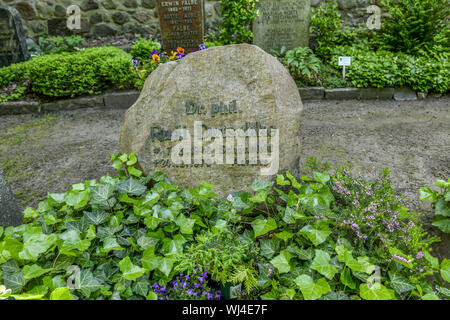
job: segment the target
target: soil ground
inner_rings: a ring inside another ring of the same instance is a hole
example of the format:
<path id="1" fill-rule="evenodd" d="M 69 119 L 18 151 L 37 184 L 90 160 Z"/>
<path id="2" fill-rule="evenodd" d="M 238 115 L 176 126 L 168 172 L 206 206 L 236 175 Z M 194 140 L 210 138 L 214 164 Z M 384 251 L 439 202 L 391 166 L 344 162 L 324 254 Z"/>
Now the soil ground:
<path id="1" fill-rule="evenodd" d="M 450 97 L 401 102 L 391 100 L 377 101 L 359 101 L 355 100 L 341 101 L 305 101 L 300 134 L 302 140 L 301 171 L 307 172 L 306 162 L 310 156 L 315 156 L 321 161 L 329 162 L 332 169 L 345 164 L 357 173 L 368 175 L 374 167 L 378 173 L 387 166 L 390 170 L 394 187 L 405 195 L 410 203 L 410 207 L 427 213 L 426 225 L 430 225 L 431 207 L 428 203 L 419 203 L 417 190 L 422 186 L 433 186 L 437 179 L 448 179 L 450 175 Z M 108 173 L 115 173 L 109 163 L 109 154 L 118 152 L 120 130 L 125 110 L 109 109 L 81 109 L 37 115 L 0 116 L 0 163 L 22 208 L 36 206 L 39 201 L 45 199 L 47 192 L 63 192 L 69 190 L 71 185 L 88 179 L 97 179 Z M 450 238 L 433 228 L 429 228 L 431 233 L 440 235 L 443 241 L 436 249 L 440 256 L 450 257 Z"/>

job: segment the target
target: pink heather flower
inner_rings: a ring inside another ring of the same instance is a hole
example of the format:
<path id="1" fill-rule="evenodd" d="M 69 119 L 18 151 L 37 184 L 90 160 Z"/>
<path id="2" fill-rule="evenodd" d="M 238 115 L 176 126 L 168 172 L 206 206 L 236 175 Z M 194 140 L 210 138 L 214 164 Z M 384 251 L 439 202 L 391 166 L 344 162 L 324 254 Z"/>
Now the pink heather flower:
<path id="1" fill-rule="evenodd" d="M 401 261 L 408 264 L 412 261 L 411 260 L 407 260 L 407 259 L 401 256 L 394 254 L 393 253 L 392 257 L 397 260 Z"/>
<path id="2" fill-rule="evenodd" d="M 359 225 L 358 225 L 354 223 L 351 225 L 351 227 L 354 231 L 359 230 Z"/>
<path id="3" fill-rule="evenodd" d="M 422 259 L 424 256 L 425 255 L 421 252 L 423 251 L 419 251 L 416 256 L 416 259 Z"/>
<path id="4" fill-rule="evenodd" d="M 234 199 L 232 195 L 230 193 L 227 198 L 228 201 L 233 202 Z"/>
<path id="5" fill-rule="evenodd" d="M 420 269 L 419 272 L 422 273 L 424 272 L 424 269 Z"/>

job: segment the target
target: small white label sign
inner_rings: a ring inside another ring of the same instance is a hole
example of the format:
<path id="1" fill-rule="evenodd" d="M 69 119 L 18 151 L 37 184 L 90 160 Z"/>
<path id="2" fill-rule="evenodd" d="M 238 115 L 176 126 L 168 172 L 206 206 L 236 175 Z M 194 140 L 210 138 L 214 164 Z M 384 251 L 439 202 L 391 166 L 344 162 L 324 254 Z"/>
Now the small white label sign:
<path id="1" fill-rule="evenodd" d="M 339 57 L 338 65 L 341 66 L 350 66 L 351 64 L 351 57 L 346 57 L 343 56 Z"/>

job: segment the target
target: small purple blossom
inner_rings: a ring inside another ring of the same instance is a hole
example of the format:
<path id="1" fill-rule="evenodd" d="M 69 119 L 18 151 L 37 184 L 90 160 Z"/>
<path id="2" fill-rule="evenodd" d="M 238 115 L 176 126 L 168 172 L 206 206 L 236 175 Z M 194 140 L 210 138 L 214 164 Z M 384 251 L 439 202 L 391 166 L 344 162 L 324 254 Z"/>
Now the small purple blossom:
<path id="1" fill-rule="evenodd" d="M 424 253 L 423 255 L 422 251 L 419 251 L 416 256 L 416 259 L 420 259 L 419 260 L 423 258 L 424 257 Z"/>

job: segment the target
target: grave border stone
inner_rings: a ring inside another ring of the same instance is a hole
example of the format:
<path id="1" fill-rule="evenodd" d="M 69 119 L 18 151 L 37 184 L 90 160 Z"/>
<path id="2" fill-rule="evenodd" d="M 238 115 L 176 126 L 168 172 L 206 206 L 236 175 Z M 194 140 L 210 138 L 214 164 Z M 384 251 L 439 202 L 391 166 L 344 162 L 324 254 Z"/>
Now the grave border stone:
<path id="1" fill-rule="evenodd" d="M 23 28 L 22 19 L 18 10 L 10 6 L 0 5 L 0 10 L 4 10 L 8 12 L 12 16 L 14 24 L 15 32 L 19 46 L 20 51 L 18 61 L 12 61 L 11 64 L 22 62 L 29 60 L 30 56 L 28 52 L 28 48 L 26 43 L 26 39 Z M 6 66 L 0 66 L 0 68 Z"/>
<path id="2" fill-rule="evenodd" d="M 0 227 L 19 226 L 23 220 L 23 216 L 16 200 L 13 194 L 10 186 L 6 177 L 3 172 L 3 171 L 0 165 L 0 191 L 4 191 L 0 195 Z M 6 213 L 1 210 L 8 210 Z"/>

